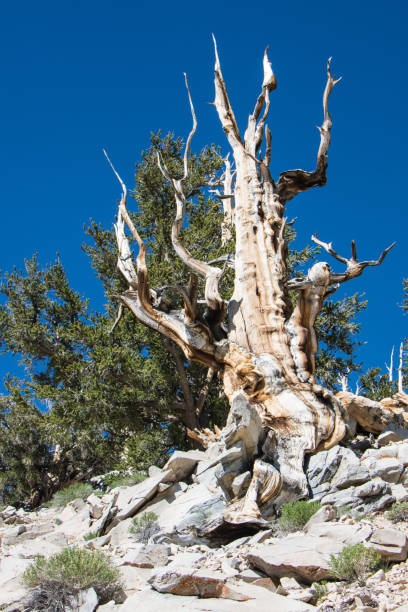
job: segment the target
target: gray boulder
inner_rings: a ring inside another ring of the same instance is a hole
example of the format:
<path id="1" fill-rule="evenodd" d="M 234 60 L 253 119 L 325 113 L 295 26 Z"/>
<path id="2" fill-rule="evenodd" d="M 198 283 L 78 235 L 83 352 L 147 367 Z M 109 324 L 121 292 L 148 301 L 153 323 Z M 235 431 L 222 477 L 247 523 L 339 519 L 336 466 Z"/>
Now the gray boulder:
<path id="1" fill-rule="evenodd" d="M 251 566 L 261 570 L 272 578 L 291 577 L 309 583 L 329 578 L 331 574 L 329 564 L 331 555 L 339 553 L 344 546 L 343 542 L 330 537 L 321 537 L 309 535 L 287 537 L 277 543 L 260 545 L 247 553 L 246 558 Z"/>
<path id="2" fill-rule="evenodd" d="M 393 529 L 375 529 L 369 541 L 370 546 L 380 555 L 382 559 L 392 561 L 404 561 L 407 559 L 408 549 L 408 543 L 406 535 L 400 531 Z"/>

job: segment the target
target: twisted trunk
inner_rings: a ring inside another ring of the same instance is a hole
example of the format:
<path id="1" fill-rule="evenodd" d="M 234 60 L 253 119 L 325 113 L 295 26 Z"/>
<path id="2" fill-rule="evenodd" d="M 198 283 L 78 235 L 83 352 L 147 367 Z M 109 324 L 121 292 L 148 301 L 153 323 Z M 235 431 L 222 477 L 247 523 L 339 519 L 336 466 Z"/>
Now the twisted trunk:
<path id="1" fill-rule="evenodd" d="M 285 207 L 288 201 L 304 190 L 325 184 L 328 152 L 332 122 L 328 109 L 328 99 L 336 81 L 330 74 L 330 59 L 327 66 L 327 81 L 323 96 L 323 116 L 316 168 L 311 172 L 293 170 L 284 172 L 276 183 L 270 174 L 271 135 L 266 123 L 269 110 L 269 95 L 276 87 L 276 80 L 266 52 L 263 59 L 264 81 L 253 112 L 250 116 L 244 138 L 240 134 L 228 96 L 215 45 L 215 107 L 233 153 L 235 169 L 232 174 L 228 159 L 223 187 L 228 191 L 219 197 L 228 200 L 221 223 L 223 244 L 233 221 L 236 235 L 234 292 L 227 304 L 219 293 L 219 282 L 224 270 L 212 266 L 223 258 L 207 263 L 195 259 L 182 244 L 180 234 L 185 218 L 187 200 L 184 191 L 184 183 L 188 175 L 188 154 L 197 123 L 186 79 L 193 121 L 184 156 L 184 175 L 174 179 L 158 154 L 158 166 L 173 188 L 176 204 L 176 216 L 170 233 L 176 254 L 192 272 L 188 287 L 174 287 L 183 297 L 184 309 L 177 312 L 163 310 L 160 294 L 150 289 L 145 257 L 146 249 L 126 210 L 126 188 L 118 175 L 123 190 L 116 229 L 119 253 L 118 268 L 129 283 L 129 289 L 120 300 L 144 323 L 178 344 L 188 358 L 220 372 L 231 407 L 226 428 L 208 436 L 221 442 L 226 449 L 234 446 L 241 456 L 240 469 L 252 468 L 252 481 L 244 498 L 232 501 L 226 513 L 228 521 L 239 522 L 267 516 L 271 505 L 307 496 L 307 484 L 303 469 L 305 455 L 329 448 L 343 439 L 347 431 L 347 416 L 342 402 L 315 382 L 314 373 L 318 343 L 314 325 L 324 300 L 341 283 L 360 275 L 365 267 L 379 265 L 392 246 L 386 249 L 376 261 L 358 262 L 354 242 L 350 259 L 338 255 L 330 245 L 312 238 L 337 260 L 346 265 L 345 273 L 333 273 L 326 262 L 319 262 L 310 269 L 306 277 L 288 279 Z M 197 274 L 204 278 L 206 311 L 203 317 L 197 305 Z M 139 247 L 135 269 L 125 229 L 126 224 Z M 289 291 L 297 291 L 297 304 L 292 307 Z M 196 438 L 203 439 L 203 433 L 194 431 Z M 263 158 L 261 152 L 264 138 L 265 144 Z"/>

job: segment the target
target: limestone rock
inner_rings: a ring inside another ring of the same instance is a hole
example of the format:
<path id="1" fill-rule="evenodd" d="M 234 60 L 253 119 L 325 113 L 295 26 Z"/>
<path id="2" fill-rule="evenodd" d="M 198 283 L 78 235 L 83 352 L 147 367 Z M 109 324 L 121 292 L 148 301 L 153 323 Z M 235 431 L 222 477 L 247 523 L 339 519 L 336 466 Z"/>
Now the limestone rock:
<path id="1" fill-rule="evenodd" d="M 337 523 L 322 523 L 313 525 L 307 530 L 308 535 L 313 536 L 329 538 L 346 545 L 352 545 L 366 541 L 369 539 L 373 532 L 372 527 L 368 524 L 363 524 L 359 523 L 352 525 Z"/>
<path id="2" fill-rule="evenodd" d="M 167 612 L 190 612 L 194 611 L 205 612 L 235 612 L 239 610 L 243 612 L 310 612 L 316 608 L 306 603 L 290 600 L 283 596 L 277 595 L 262 587 L 246 584 L 241 588 L 250 594 L 254 599 L 239 602 L 222 599 L 207 599 L 203 600 L 192 596 L 179 596 L 170 594 L 160 593 L 154 590 L 143 590 L 129 597 L 120 608 L 120 612 L 135 612 L 135 610 L 143 610 L 143 612 L 157 612 L 161 610 Z"/>
<path id="3" fill-rule="evenodd" d="M 185 528 L 199 526 L 205 521 L 214 517 L 223 515 L 226 505 L 223 493 L 218 490 L 217 494 L 211 494 L 208 489 L 204 484 L 193 484 L 183 493 L 182 491 L 178 492 L 169 500 L 162 500 L 156 503 L 153 503 L 148 506 L 148 511 L 153 512 L 158 516 L 157 521 L 162 533 L 170 534 L 176 531 L 181 531 Z"/>
<path id="4" fill-rule="evenodd" d="M 374 497 L 379 495 L 383 495 L 391 492 L 391 488 L 390 484 L 386 482 L 379 477 L 374 477 L 374 478 L 354 489 L 354 495 L 360 498 Z"/>
<path id="5" fill-rule="evenodd" d="M 408 439 L 408 429 L 399 426 L 394 424 L 391 424 L 382 431 L 377 438 L 377 442 L 379 446 L 384 446 L 389 444 L 389 443 L 402 441 Z"/>
<path id="6" fill-rule="evenodd" d="M 60 552 L 67 543 L 65 538 L 63 535 L 60 539 L 60 544 L 53 543 L 43 538 L 28 541 L 17 545 L 12 548 L 13 555 L 20 557 L 22 559 L 32 559 L 38 556 L 49 557 Z"/>
<path id="7" fill-rule="evenodd" d="M 134 567 L 130 565 L 123 565 L 119 567 L 121 579 L 125 593 L 128 596 L 134 592 L 139 591 L 143 589 L 148 587 L 148 580 L 151 574 L 151 570 L 149 569 Z"/>
<path id="8" fill-rule="evenodd" d="M 338 445 L 327 451 L 323 451 L 315 454 L 310 457 L 306 472 L 308 478 L 309 484 L 313 491 L 323 484 L 331 482 L 332 479 L 336 473 L 342 458 L 342 448 Z"/>
<path id="9" fill-rule="evenodd" d="M 373 477 L 378 476 L 387 482 L 397 483 L 399 481 L 404 468 L 401 462 L 396 457 L 386 456 L 379 458 L 367 456 L 362 458 L 362 459 Z"/>
<path id="10" fill-rule="evenodd" d="M 177 481 L 183 481 L 192 473 L 198 462 L 205 459 L 205 453 L 200 451 L 192 450 L 187 452 L 181 451 L 175 451 L 170 458 L 162 470 L 170 472 L 166 479 L 162 482 L 166 482 L 170 480 Z"/>
<path id="11" fill-rule="evenodd" d="M 309 520 L 304 527 L 306 533 L 314 525 L 334 520 L 337 516 L 337 510 L 334 506 L 327 505 L 320 508 Z"/>
<path id="12" fill-rule="evenodd" d="M 194 595 L 203 598 L 214 598 L 232 599 L 235 601 L 244 601 L 253 599 L 225 585 L 226 579 L 221 573 L 203 569 L 194 570 L 184 567 L 170 569 L 164 568 L 155 572 L 149 580 L 150 583 L 154 589 L 161 593 L 170 593 L 176 595 L 190 596 Z"/>
<path id="13" fill-rule="evenodd" d="M 116 503 L 118 510 L 116 517 L 117 520 L 123 520 L 134 515 L 141 506 L 148 502 L 155 494 L 160 483 L 166 481 L 167 478 L 171 477 L 172 472 L 168 470 L 162 472 L 157 476 L 148 478 L 142 482 L 131 487 L 127 487 L 120 491 Z"/>
<path id="14" fill-rule="evenodd" d="M 128 552 L 123 560 L 123 564 L 143 568 L 152 568 L 164 566 L 167 564 L 170 553 L 170 547 L 162 544 L 153 544 L 149 545 L 143 545 Z"/>
<path id="15" fill-rule="evenodd" d="M 232 482 L 231 487 L 234 496 L 238 498 L 244 495 L 250 483 L 251 479 L 251 472 L 247 471 L 236 476 Z"/>
<path id="16" fill-rule="evenodd" d="M 394 529 L 375 529 L 369 543 L 381 556 L 383 560 L 402 561 L 406 561 L 408 550 L 408 543 L 406 535 L 399 531 Z"/>
<path id="17" fill-rule="evenodd" d="M 330 576 L 330 555 L 339 553 L 344 546 L 344 542 L 328 537 L 320 537 L 308 535 L 302 536 L 293 536 L 285 539 L 278 543 L 269 545 L 260 545 L 247 553 L 246 557 L 251 565 L 263 571 L 272 578 L 291 577 L 310 583 L 326 579 Z"/>
<path id="18" fill-rule="evenodd" d="M 344 489 L 348 487 L 363 484 L 370 478 L 370 474 L 367 468 L 363 465 L 361 465 L 359 459 L 353 454 L 354 459 L 352 463 L 350 460 L 351 458 L 350 454 L 347 458 L 343 456 L 340 466 L 331 483 L 332 487 L 335 487 L 339 489 Z"/>
<path id="19" fill-rule="evenodd" d="M 396 502 L 400 503 L 408 500 L 408 488 L 402 484 L 391 484 L 390 487 L 392 496 L 395 497 Z"/>
<path id="20" fill-rule="evenodd" d="M 86 501 L 90 507 L 90 513 L 92 518 L 97 519 L 101 518 L 105 508 L 105 506 L 101 501 L 101 499 L 94 494 L 91 494 L 87 499 Z"/>
<path id="21" fill-rule="evenodd" d="M 94 612 L 98 604 L 98 597 L 95 590 L 93 588 L 89 588 L 89 589 L 82 591 L 78 594 L 77 600 L 75 603 L 76 605 L 72 608 L 77 612 Z"/>

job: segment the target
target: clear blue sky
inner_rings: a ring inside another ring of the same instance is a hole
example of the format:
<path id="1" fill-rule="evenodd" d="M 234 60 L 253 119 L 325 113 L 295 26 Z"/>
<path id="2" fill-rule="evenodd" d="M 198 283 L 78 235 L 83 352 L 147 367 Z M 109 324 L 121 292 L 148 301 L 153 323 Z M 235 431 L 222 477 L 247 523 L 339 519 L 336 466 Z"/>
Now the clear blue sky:
<path id="1" fill-rule="evenodd" d="M 368 269 L 362 277 L 347 284 L 347 292 L 364 291 L 370 303 L 362 319 L 362 337 L 367 343 L 359 353 L 366 366 L 381 365 L 389 356 L 391 346 L 408 334 L 407 322 L 396 305 L 401 299 L 401 279 L 408 276 L 407 254 L 406 153 L 408 139 L 406 114 L 407 88 L 407 1 L 376 1 L 252 2 L 244 1 L 164 2 L 90 0 L 34 3 L 17 1 L 1 3 L 0 190 L 2 202 L 2 229 L 0 268 L 7 271 L 38 250 L 42 264 L 53 260 L 58 250 L 73 286 L 90 298 L 93 309 L 102 307 L 102 291 L 80 246 L 83 241 L 83 225 L 91 217 L 107 226 L 114 220 L 118 186 L 101 152 L 105 146 L 130 188 L 133 184 L 133 169 L 142 149 L 147 147 L 150 132 L 160 129 L 185 136 L 191 125 L 182 74 L 187 71 L 199 121 L 195 149 L 213 141 L 228 150 L 214 108 L 206 103 L 213 100 L 213 51 L 209 34 L 215 33 L 232 102 L 242 127 L 259 91 L 264 46 L 268 45 L 279 88 L 273 93 L 269 124 L 273 134 L 272 173 L 276 178 L 282 170 L 299 167 L 313 169 L 318 143 L 317 125 L 321 123 L 321 101 L 327 56 L 333 55 L 333 74 L 344 77 L 333 93 L 330 105 L 334 120 L 327 186 L 299 196 L 289 205 L 289 216 L 298 216 L 299 238 L 306 243 L 313 232 L 347 254 L 351 238 L 356 239 L 360 258 L 374 258 L 395 239 L 399 242 L 380 268 Z M 5 356 L 0 361 L 2 376 L 13 366 Z"/>

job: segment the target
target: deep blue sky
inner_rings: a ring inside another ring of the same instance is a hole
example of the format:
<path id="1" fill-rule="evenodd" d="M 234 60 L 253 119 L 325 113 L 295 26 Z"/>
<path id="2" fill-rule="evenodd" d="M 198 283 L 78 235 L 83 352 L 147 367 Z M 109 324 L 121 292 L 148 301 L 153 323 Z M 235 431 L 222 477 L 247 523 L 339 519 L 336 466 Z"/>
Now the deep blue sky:
<path id="1" fill-rule="evenodd" d="M 113 222 L 119 187 L 101 152 L 104 146 L 130 188 L 133 184 L 133 169 L 142 149 L 148 146 L 149 132 L 162 129 L 185 137 L 191 125 L 182 74 L 187 71 L 200 126 L 193 148 L 213 141 L 228 150 L 214 108 L 206 103 L 213 100 L 213 51 L 209 34 L 215 32 L 231 100 L 242 127 L 260 89 L 262 51 L 270 44 L 270 56 L 279 83 L 273 95 L 269 123 L 273 135 L 272 172 L 276 178 L 281 170 L 299 167 L 313 169 L 319 137 L 315 126 L 321 123 L 321 103 L 327 57 L 333 55 L 333 73 L 344 78 L 332 94 L 331 107 L 334 121 L 327 187 L 299 195 L 289 206 L 288 216 L 299 216 L 298 233 L 305 243 L 313 231 L 347 255 L 351 238 L 356 239 L 360 258 L 374 258 L 395 239 L 399 242 L 380 268 L 368 269 L 362 277 L 347 284 L 347 292 L 365 292 L 370 304 L 362 318 L 362 339 L 368 343 L 359 352 L 366 366 L 383 365 L 391 349 L 407 332 L 407 321 L 396 304 L 402 299 L 401 279 L 408 276 L 407 258 L 406 149 L 408 140 L 406 112 L 407 88 L 407 47 L 406 36 L 408 5 L 404 0 L 336 2 L 293 0 L 289 3 L 244 1 L 168 2 L 121 1 L 2 2 L 0 33 L 1 68 L 0 125 L 0 192 L 3 205 L 0 268 L 7 271 L 38 250 L 42 264 L 53 260 L 58 250 L 73 286 L 90 297 L 93 309 L 102 307 L 102 291 L 81 248 L 84 224 L 91 217 L 107 226 Z M 5 356 L 0 361 L 0 374 L 5 374 L 13 365 Z"/>

